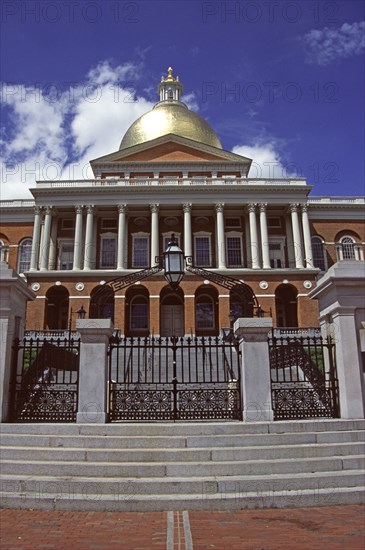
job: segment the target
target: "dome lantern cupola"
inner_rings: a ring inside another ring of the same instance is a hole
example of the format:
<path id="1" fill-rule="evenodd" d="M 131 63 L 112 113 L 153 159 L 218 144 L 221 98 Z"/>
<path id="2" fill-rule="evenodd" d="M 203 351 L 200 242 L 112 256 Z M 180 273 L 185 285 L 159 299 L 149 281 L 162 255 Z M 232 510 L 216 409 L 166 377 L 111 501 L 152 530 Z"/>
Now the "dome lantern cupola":
<path id="1" fill-rule="evenodd" d="M 165 79 L 163 75 L 161 78 L 161 81 L 158 86 L 158 90 L 160 97 L 160 101 L 180 101 L 181 96 L 183 89 L 182 85 L 179 81 L 179 77 L 178 76 L 175 78 L 172 73 L 173 73 L 172 67 L 168 67 L 168 75 Z"/>

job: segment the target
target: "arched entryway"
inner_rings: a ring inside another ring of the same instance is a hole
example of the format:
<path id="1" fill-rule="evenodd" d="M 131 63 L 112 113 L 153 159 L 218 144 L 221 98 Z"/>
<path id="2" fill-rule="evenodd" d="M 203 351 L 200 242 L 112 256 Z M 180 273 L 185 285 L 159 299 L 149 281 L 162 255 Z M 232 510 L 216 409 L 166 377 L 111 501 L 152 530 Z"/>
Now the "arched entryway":
<path id="1" fill-rule="evenodd" d="M 45 328 L 50 330 L 61 329 L 68 329 L 68 324 L 69 294 L 68 290 L 63 286 L 53 286 L 47 291 L 46 295 L 45 318 Z"/>
<path id="2" fill-rule="evenodd" d="M 104 286 L 101 291 L 100 286 L 94 288 L 91 293 L 91 297 L 89 318 L 98 319 L 105 319 L 110 318 L 114 324 L 114 293 L 112 289 L 108 286 Z"/>
<path id="3" fill-rule="evenodd" d="M 277 327 L 298 327 L 297 302 L 297 290 L 292 284 L 282 284 L 276 288 L 275 294 Z"/>
<path id="4" fill-rule="evenodd" d="M 184 296 L 180 287 L 174 293 L 166 286 L 161 292 L 160 299 L 160 336 L 184 336 Z"/>

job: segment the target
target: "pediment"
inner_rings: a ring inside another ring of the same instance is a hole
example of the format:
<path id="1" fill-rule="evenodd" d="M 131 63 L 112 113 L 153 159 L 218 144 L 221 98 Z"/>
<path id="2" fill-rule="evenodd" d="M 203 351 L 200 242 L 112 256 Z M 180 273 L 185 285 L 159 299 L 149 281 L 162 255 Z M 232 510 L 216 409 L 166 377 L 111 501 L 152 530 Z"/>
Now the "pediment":
<path id="1" fill-rule="evenodd" d="M 202 144 L 193 140 L 171 134 L 125 149 L 120 150 L 96 159 L 89 161 L 91 165 L 108 163 L 141 162 L 195 162 L 218 162 L 216 161 L 241 163 L 250 165 L 252 161 L 245 157 L 208 145 Z"/>

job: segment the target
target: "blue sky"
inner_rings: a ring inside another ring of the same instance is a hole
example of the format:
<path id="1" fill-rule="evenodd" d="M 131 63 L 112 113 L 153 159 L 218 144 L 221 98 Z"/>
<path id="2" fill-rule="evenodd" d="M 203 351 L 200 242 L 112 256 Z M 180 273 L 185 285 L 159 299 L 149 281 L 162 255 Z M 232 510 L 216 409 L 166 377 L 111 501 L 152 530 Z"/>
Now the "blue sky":
<path id="1" fill-rule="evenodd" d="M 1 6 L 1 94 L 2 112 L 1 153 L 4 166 L 1 176 L 1 199 L 27 197 L 35 179 L 61 179 L 91 177 L 88 160 L 116 150 L 124 133 L 131 123 L 157 101 L 157 84 L 170 64 L 182 81 L 187 104 L 208 120 L 218 134 L 225 149 L 243 154 L 255 160 L 250 177 L 270 177 L 301 176 L 314 186 L 313 195 L 363 195 L 364 191 L 364 8 L 358 0 L 336 1 L 180 1 L 56 0 L 3 0 Z"/>

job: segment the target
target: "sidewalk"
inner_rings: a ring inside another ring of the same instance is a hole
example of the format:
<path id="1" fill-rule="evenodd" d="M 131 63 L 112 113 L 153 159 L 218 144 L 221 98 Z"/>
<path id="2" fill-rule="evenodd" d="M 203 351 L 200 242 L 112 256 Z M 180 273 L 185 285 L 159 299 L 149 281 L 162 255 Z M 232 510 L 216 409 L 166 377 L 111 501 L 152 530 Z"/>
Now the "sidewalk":
<path id="1" fill-rule="evenodd" d="M 186 550 L 280 550 L 284 549 L 323 550 L 365 550 L 365 507 L 358 505 L 310 508 L 226 511 L 134 512 L 125 513 L 113 512 L 70 512 L 4 509 L 0 513 L 0 550 Z"/>

